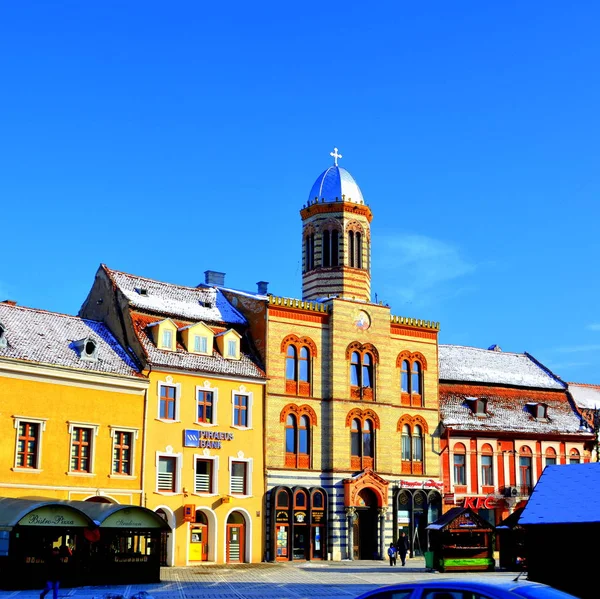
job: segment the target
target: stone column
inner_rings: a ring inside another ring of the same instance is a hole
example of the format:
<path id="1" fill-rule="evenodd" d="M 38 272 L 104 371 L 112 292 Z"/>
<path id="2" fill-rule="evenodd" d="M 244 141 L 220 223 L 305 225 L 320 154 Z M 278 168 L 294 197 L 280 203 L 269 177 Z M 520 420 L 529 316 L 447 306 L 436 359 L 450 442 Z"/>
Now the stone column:
<path id="1" fill-rule="evenodd" d="M 346 507 L 347 533 L 347 559 L 352 560 L 354 559 L 353 554 L 353 525 L 357 516 L 355 507 Z"/>
<path id="2" fill-rule="evenodd" d="M 385 547 L 385 516 L 389 507 L 382 507 L 378 508 L 379 518 L 379 557 L 381 560 L 385 560 L 385 554 L 386 556 Z"/>

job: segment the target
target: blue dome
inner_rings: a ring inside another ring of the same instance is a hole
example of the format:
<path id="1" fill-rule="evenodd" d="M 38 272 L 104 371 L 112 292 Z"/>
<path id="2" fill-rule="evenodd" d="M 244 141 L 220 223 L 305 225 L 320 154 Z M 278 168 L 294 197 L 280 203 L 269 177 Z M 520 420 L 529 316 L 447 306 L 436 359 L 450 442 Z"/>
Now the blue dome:
<path id="1" fill-rule="evenodd" d="M 320 203 L 323 199 L 326 202 L 345 201 L 360 204 L 365 204 L 360 188 L 348 171 L 341 167 L 334 165 L 325 170 L 317 179 L 312 187 L 309 197 L 309 204 L 314 202 L 316 197 Z"/>

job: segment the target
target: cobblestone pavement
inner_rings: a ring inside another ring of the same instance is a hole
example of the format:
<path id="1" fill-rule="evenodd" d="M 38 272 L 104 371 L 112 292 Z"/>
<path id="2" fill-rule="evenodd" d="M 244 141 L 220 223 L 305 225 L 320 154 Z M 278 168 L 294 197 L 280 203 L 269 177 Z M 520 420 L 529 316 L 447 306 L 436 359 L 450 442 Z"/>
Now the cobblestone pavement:
<path id="1" fill-rule="evenodd" d="M 440 574 L 426 569 L 422 558 L 407 560 L 407 566 L 390 567 L 387 562 L 375 561 L 361 561 L 282 563 L 271 563 L 228 565 L 207 565 L 183 568 L 162 568 L 161 582 L 156 584 L 65 588 L 60 590 L 58 599 L 127 599 L 143 591 L 151 596 L 144 599 L 259 599 L 264 597 L 270 599 L 314 599 L 320 597 L 331 599 L 351 599 L 368 590 L 389 584 L 434 578 L 467 578 L 512 580 L 515 576 L 514 572 Z M 0 599 L 38 599 L 40 591 L 22 590 L 18 591 L 0 591 Z"/>

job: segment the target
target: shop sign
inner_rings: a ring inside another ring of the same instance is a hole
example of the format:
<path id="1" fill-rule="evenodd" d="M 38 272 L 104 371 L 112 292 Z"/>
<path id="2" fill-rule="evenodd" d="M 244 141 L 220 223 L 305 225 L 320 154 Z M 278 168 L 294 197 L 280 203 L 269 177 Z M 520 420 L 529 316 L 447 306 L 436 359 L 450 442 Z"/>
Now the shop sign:
<path id="1" fill-rule="evenodd" d="M 499 503 L 497 498 L 493 496 L 477 496 L 473 497 L 465 497 L 463 505 L 464 508 L 479 509 L 493 509 L 499 506 Z"/>
<path id="2" fill-rule="evenodd" d="M 409 512 L 406 510 L 399 510 L 397 516 L 397 524 L 409 524 L 410 522 Z"/>
<path id="3" fill-rule="evenodd" d="M 35 510 L 29 513 L 20 520 L 18 524 L 24 526 L 48 526 L 81 527 L 88 526 L 89 522 L 85 519 L 83 515 L 72 509 L 66 508 L 62 506 L 47 506 Z"/>
<path id="4" fill-rule="evenodd" d="M 184 447 L 193 447 L 219 449 L 222 447 L 221 442 L 224 441 L 230 441 L 234 439 L 234 434 L 230 432 L 211 431 L 191 429 L 184 429 Z"/>
<path id="5" fill-rule="evenodd" d="M 429 489 L 433 488 L 434 489 L 443 490 L 443 483 L 432 479 L 428 479 L 427 481 L 412 481 L 400 480 L 399 482 L 401 488 Z"/>
<path id="6" fill-rule="evenodd" d="M 159 525 L 155 519 L 155 518 L 145 512 L 131 509 L 122 509 L 110 515 L 102 522 L 101 527 L 104 528 L 133 528 L 137 529 L 141 528 L 145 529 L 154 528 L 159 528 Z"/>
<path id="7" fill-rule="evenodd" d="M 281 523 L 287 523 L 288 521 L 288 512 L 283 510 L 280 510 L 276 511 L 276 522 Z"/>
<path id="8" fill-rule="evenodd" d="M 304 523 L 306 518 L 306 512 L 295 512 L 294 515 L 295 521 L 299 523 Z"/>
<path id="9" fill-rule="evenodd" d="M 313 510 L 311 514 L 312 516 L 312 523 L 319 523 L 323 522 L 324 518 L 324 511 L 322 510 Z"/>

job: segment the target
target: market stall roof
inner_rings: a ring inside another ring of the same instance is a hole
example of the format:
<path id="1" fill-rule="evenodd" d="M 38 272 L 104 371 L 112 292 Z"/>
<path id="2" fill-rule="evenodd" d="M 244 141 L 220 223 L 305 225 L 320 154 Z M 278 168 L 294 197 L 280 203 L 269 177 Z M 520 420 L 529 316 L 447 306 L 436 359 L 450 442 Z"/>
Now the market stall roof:
<path id="1" fill-rule="evenodd" d="M 425 527 L 429 530 L 441 530 L 447 528 L 456 520 L 462 516 L 467 519 L 473 522 L 474 527 L 493 530 L 493 526 L 468 507 L 459 507 L 457 506 L 449 510 L 434 522 Z M 465 526 L 467 530 L 469 529 Z"/>
<path id="2" fill-rule="evenodd" d="M 542 525 L 600 523 L 600 463 L 584 463 L 547 466 L 536 484 L 519 521 L 519 525 Z"/>
<path id="3" fill-rule="evenodd" d="M 525 507 L 520 507 L 503 520 L 496 526 L 496 530 L 511 530 L 519 526 L 519 519 Z"/>
<path id="4" fill-rule="evenodd" d="M 31 525 L 40 524 L 48 526 L 66 526 L 70 525 L 58 518 L 52 523 L 50 513 L 56 515 L 60 509 L 70 514 L 74 517 L 74 526 L 82 526 L 108 528 L 139 529 L 158 528 L 166 530 L 171 530 L 166 521 L 153 511 L 143 507 L 111 503 L 105 503 L 82 501 L 59 500 L 47 498 L 6 498 L 0 497 L 0 528 L 11 528 L 19 524 L 28 525 L 27 521 L 22 520 L 33 512 L 42 513 L 47 522 L 31 521 Z M 45 508 L 49 509 L 41 512 Z"/>

